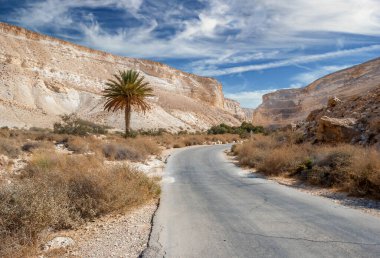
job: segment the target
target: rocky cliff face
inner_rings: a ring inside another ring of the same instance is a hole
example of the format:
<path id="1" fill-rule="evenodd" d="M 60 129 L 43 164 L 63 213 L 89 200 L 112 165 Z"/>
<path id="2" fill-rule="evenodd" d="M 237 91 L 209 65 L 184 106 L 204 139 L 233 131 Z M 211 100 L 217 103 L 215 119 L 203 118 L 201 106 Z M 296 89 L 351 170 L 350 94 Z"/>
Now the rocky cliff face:
<path id="1" fill-rule="evenodd" d="M 223 95 L 221 84 L 214 79 L 202 77 L 180 71 L 163 64 L 146 60 L 122 57 L 90 49 L 26 30 L 22 28 L 0 23 L 0 113 L 0 126 L 7 126 L 28 127 L 32 126 L 49 127 L 59 119 L 59 115 L 73 112 L 86 119 L 123 129 L 123 115 L 107 113 L 102 110 L 103 101 L 100 94 L 106 80 L 119 70 L 135 69 L 140 71 L 155 89 L 156 97 L 149 100 L 153 106 L 153 110 L 143 117 L 136 113 L 132 113 L 132 125 L 133 129 L 144 128 L 164 128 L 175 131 L 181 128 L 191 130 L 205 129 L 214 124 L 223 123 L 238 124 L 241 111 L 237 105 L 234 109 L 229 108 Z"/>
<path id="2" fill-rule="evenodd" d="M 236 118 L 240 120 L 245 121 L 247 118 L 246 114 L 242 108 L 241 109 L 240 103 L 236 101 L 231 99 L 225 98 L 224 101 L 224 109 L 235 115 Z"/>
<path id="3" fill-rule="evenodd" d="M 281 126 L 300 121 L 306 118 L 311 111 L 326 106 L 329 98 L 335 96 L 344 101 L 352 96 L 360 96 L 365 94 L 369 91 L 380 88 L 380 58 L 374 60 L 328 75 L 314 82 L 305 88 L 280 90 L 275 92 L 264 95 L 262 104 L 256 109 L 253 115 L 253 123 L 268 126 L 272 125 L 277 126 Z"/>
<path id="4" fill-rule="evenodd" d="M 362 95 L 356 95 L 342 101 L 337 98 L 331 98 L 326 107 L 312 111 L 301 125 L 308 139 L 314 142 L 324 142 L 335 143 L 342 142 L 365 145 L 375 145 L 380 149 L 380 87 Z"/>
<path id="5" fill-rule="evenodd" d="M 252 122 L 253 114 L 255 110 L 254 108 L 242 108 L 244 113 L 245 113 L 246 121 L 248 122 Z"/>

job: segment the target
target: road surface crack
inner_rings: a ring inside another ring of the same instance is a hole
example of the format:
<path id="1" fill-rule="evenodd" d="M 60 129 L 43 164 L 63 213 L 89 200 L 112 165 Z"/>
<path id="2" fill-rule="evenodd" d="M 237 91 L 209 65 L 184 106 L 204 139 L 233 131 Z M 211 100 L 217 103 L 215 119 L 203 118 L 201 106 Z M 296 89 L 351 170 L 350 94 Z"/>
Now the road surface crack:
<path id="1" fill-rule="evenodd" d="M 154 228 L 154 219 L 158 210 L 160 205 L 161 199 L 159 198 L 158 200 L 156 209 L 152 215 L 151 220 L 150 222 L 151 226 L 147 243 L 147 247 L 142 251 L 138 257 L 140 258 L 144 257 L 146 252 L 150 249 L 152 249 L 151 242 L 153 232 Z M 157 241 L 158 243 L 161 247 L 162 249 L 162 246 L 159 241 L 159 237 L 161 233 L 162 229 L 163 228 L 161 228 L 158 235 L 158 239 Z"/>

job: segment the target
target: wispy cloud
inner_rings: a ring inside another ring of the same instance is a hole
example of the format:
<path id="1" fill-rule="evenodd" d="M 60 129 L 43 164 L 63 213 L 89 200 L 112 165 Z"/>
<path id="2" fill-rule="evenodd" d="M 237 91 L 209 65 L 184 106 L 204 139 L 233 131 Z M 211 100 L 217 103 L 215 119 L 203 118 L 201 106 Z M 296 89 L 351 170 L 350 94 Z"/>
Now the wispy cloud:
<path id="1" fill-rule="evenodd" d="M 291 87 L 295 87 L 299 86 L 300 87 L 305 86 L 322 77 L 329 74 L 352 66 L 353 65 L 341 65 L 339 66 L 334 65 L 330 66 L 323 66 L 319 68 L 306 72 L 298 74 L 290 79 L 295 83 Z"/>
<path id="2" fill-rule="evenodd" d="M 376 0 L 321 0 L 317 1 L 303 0 L 211 0 L 187 1 L 123 0 L 64 0 L 31 0 L 13 12 L 10 19 L 19 24 L 40 31 L 53 30 L 55 34 L 91 47 L 127 56 L 161 59 L 186 59 L 190 61 L 186 67 L 188 71 L 209 76 L 218 76 L 302 64 L 380 50 L 380 46 L 375 43 L 380 37 L 380 2 Z M 129 22 L 108 25 L 96 11 L 100 7 L 120 16 L 112 19 L 124 19 Z M 308 49 L 318 48 L 320 54 L 308 54 Z M 331 46 L 338 47 L 339 51 L 331 51 Z M 330 52 L 326 52 L 326 46 L 330 47 Z M 351 46 L 351 49 L 342 49 L 346 46 Z"/>
<path id="3" fill-rule="evenodd" d="M 93 0 L 83 0 L 79 1 L 75 0 L 67 0 L 63 1 L 57 0 L 44 0 L 42 1 L 27 2 L 26 6 L 17 11 L 17 16 L 15 16 L 14 20 L 38 30 L 46 26 L 53 27 L 58 30 L 69 27 L 76 21 L 71 13 L 71 10 L 81 8 L 94 8 L 111 7 L 123 9 L 132 13 L 136 13 L 144 0 L 105 0 L 101 1 Z M 88 14 L 83 13 L 83 19 Z"/>
<path id="4" fill-rule="evenodd" d="M 356 54 L 365 52 L 376 51 L 380 50 L 380 45 L 372 45 L 372 46 L 357 48 L 353 49 L 341 50 L 320 54 L 301 56 L 279 61 L 264 63 L 265 64 L 238 66 L 229 68 L 214 70 L 202 70 L 196 71 L 201 74 L 216 76 L 232 74 L 253 71 L 263 70 L 280 67 L 294 65 L 302 64 L 334 58 L 342 57 Z"/>

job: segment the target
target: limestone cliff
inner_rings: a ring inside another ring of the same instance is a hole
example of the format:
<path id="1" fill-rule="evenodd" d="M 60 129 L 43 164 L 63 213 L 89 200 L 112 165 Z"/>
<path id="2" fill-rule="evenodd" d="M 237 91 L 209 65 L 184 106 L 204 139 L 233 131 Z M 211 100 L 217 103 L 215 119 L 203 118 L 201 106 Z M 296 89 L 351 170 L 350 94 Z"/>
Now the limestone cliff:
<path id="1" fill-rule="evenodd" d="M 226 108 L 221 84 L 214 79 L 202 77 L 180 71 L 161 63 L 145 60 L 118 56 L 80 46 L 0 22 L 0 113 L 0 126 L 9 126 L 28 127 L 32 126 L 49 127 L 59 119 L 60 114 L 76 112 L 80 117 L 119 128 L 123 128 L 123 116 L 119 114 L 108 114 L 102 110 L 103 100 L 100 95 L 106 80 L 119 70 L 135 69 L 141 72 L 154 88 L 156 97 L 149 99 L 154 108 L 145 117 L 136 113 L 132 113 L 132 125 L 133 129 L 144 128 L 164 128 L 175 131 L 179 128 L 194 130 L 204 129 L 222 122 L 235 125 L 239 123 L 239 110 Z"/>
<path id="2" fill-rule="evenodd" d="M 241 109 L 240 103 L 236 101 L 231 99 L 225 98 L 224 101 L 224 109 L 225 109 L 231 113 L 236 115 L 235 116 L 235 117 L 240 120 L 245 121 L 247 117 L 246 116 L 246 115 L 244 111 L 242 107 Z"/>
<path id="3" fill-rule="evenodd" d="M 344 101 L 352 96 L 360 96 L 365 94 L 369 91 L 376 89 L 380 87 L 380 58 L 374 60 L 340 71 L 333 73 L 315 81 L 306 87 L 298 89 L 287 89 L 278 91 L 264 95 L 262 104 L 256 109 L 253 115 L 253 123 L 268 126 L 281 126 L 300 121 L 306 118 L 311 111 L 326 106 L 327 102 L 329 98 L 335 96 Z"/>

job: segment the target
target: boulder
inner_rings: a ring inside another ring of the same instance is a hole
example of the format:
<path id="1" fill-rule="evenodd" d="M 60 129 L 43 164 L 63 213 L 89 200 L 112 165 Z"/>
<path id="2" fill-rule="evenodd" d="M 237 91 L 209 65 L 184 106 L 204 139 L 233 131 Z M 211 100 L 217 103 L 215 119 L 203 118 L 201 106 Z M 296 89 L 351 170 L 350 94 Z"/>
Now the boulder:
<path id="1" fill-rule="evenodd" d="M 318 141 L 325 142 L 336 143 L 341 142 L 345 142 L 349 143 L 353 139 L 359 135 L 359 133 L 355 127 L 357 120 L 353 118 L 333 118 L 326 116 L 322 116 L 318 122 L 318 127 L 316 133 L 316 137 Z"/>
<path id="2" fill-rule="evenodd" d="M 327 105 L 329 108 L 334 107 L 342 102 L 339 98 L 335 97 L 330 98 L 328 99 L 328 103 Z"/>

